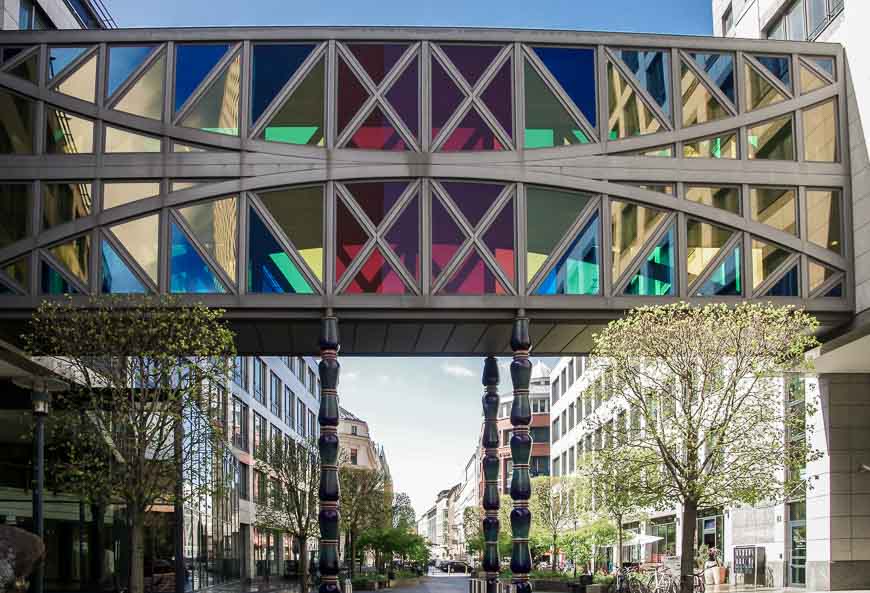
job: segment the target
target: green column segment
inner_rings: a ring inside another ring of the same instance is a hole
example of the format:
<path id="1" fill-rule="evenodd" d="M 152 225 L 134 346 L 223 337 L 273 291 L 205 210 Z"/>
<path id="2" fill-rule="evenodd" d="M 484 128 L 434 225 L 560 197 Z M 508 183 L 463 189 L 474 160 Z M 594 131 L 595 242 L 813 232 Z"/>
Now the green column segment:
<path id="1" fill-rule="evenodd" d="M 499 404 L 498 386 L 499 380 L 498 364 L 495 357 L 489 356 L 485 359 L 482 382 L 485 388 L 482 400 L 484 423 L 481 444 L 483 450 L 482 471 L 484 478 L 484 487 L 482 503 L 484 514 L 482 521 L 482 532 L 484 536 L 484 549 L 482 557 L 482 564 L 485 574 L 487 593 L 497 593 L 500 564 L 498 545 L 499 522 L 498 515 L 500 506 L 498 480 L 500 463 L 497 453 L 499 442 L 499 436 L 496 422 Z"/>
<path id="2" fill-rule="evenodd" d="M 531 485 L 529 467 L 532 444 L 529 428 L 532 416 L 529 398 L 529 389 L 532 365 L 529 359 L 530 344 L 529 329 L 529 322 L 527 318 L 516 318 L 512 327 L 511 346 L 514 355 L 510 368 L 513 390 L 513 402 L 511 412 L 512 436 L 510 442 L 513 470 L 510 492 L 513 503 L 513 508 L 510 515 L 512 534 L 512 543 L 511 566 L 516 593 L 532 593 L 528 575 L 532 567 L 529 545 L 529 536 L 531 521 L 531 512 L 529 508 L 529 500 L 531 496 Z"/>

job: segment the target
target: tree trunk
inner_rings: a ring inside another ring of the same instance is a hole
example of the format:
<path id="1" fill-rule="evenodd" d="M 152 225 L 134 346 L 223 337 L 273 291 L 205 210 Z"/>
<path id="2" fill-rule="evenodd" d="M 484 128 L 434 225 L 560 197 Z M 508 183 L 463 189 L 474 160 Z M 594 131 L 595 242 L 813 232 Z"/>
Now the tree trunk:
<path id="1" fill-rule="evenodd" d="M 144 512 L 134 508 L 131 512 L 130 531 L 130 547 L 131 551 L 130 578 L 129 589 L 130 593 L 144 593 Z"/>
<path id="2" fill-rule="evenodd" d="M 694 565 L 695 535 L 698 509 L 696 500 L 686 500 L 683 504 L 683 508 L 681 524 L 681 546 L 680 593 L 692 593 L 694 585 Z"/>
<path id="3" fill-rule="evenodd" d="M 350 574 L 352 580 L 355 576 L 356 552 L 356 539 L 352 530 L 349 531 L 350 543 L 351 560 L 350 565 Z"/>
<path id="4" fill-rule="evenodd" d="M 309 577 L 308 572 L 308 563 L 307 542 L 305 538 L 299 537 L 297 536 L 300 557 L 299 558 L 300 584 L 300 589 L 301 593 L 308 593 L 308 581 Z"/>
<path id="5" fill-rule="evenodd" d="M 624 536 L 623 535 L 623 531 L 622 522 L 621 518 L 616 518 L 617 530 L 617 544 L 616 549 L 614 553 L 614 569 L 619 570 L 622 566 L 623 563 L 622 558 L 622 549 Z"/>
<path id="6" fill-rule="evenodd" d="M 551 570 L 556 571 L 557 549 L 557 533 L 555 530 L 552 534 L 552 540 L 553 544 L 552 547 Z"/>

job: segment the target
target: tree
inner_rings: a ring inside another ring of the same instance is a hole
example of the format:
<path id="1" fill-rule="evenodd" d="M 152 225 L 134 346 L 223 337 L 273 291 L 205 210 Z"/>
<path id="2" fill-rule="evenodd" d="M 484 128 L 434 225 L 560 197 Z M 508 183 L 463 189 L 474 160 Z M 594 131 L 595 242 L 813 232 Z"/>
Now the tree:
<path id="1" fill-rule="evenodd" d="M 363 529 L 384 526 L 390 522 L 390 504 L 385 504 L 386 498 L 387 476 L 382 470 L 343 465 L 339 469 L 339 480 L 341 496 L 341 523 L 349 542 L 345 552 L 350 551 L 350 575 L 354 576 L 357 547 L 356 539 Z"/>
<path id="2" fill-rule="evenodd" d="M 92 492 L 99 487 L 107 498 L 126 505 L 131 552 L 130 592 L 142 593 L 144 586 L 144 529 L 147 510 L 158 504 L 175 504 L 178 509 L 183 501 L 216 494 L 223 486 L 222 457 L 226 452 L 222 427 L 226 417 L 226 402 L 220 400 L 216 386 L 227 379 L 228 363 L 233 353 L 233 334 L 221 319 L 223 311 L 169 297 L 128 296 L 93 296 L 80 306 L 71 300 L 43 301 L 33 316 L 25 342 L 30 355 L 48 357 L 58 373 L 71 379 L 68 392 L 57 397 L 55 420 L 63 426 L 66 413 L 79 432 L 69 441 L 63 463 L 56 468 L 59 482 L 74 483 L 76 492 Z"/>
<path id="3" fill-rule="evenodd" d="M 637 417 L 629 446 L 607 449 L 608 462 L 627 474 L 643 475 L 645 485 L 657 506 L 666 507 L 677 501 L 682 504 L 681 537 L 681 592 L 691 593 L 697 511 L 699 507 L 757 503 L 782 499 L 806 487 L 797 468 L 816 456 L 808 447 L 809 438 L 789 438 L 797 431 L 804 432 L 804 414 L 790 414 L 784 402 L 783 373 L 805 368 L 804 352 L 818 344 L 813 335 L 818 325 L 815 319 L 792 307 L 744 303 L 733 306 L 715 303 L 700 308 L 682 303 L 638 308 L 620 320 L 614 321 L 596 336 L 593 354 L 607 385 L 606 398 L 614 400 L 614 405 Z"/>
<path id="4" fill-rule="evenodd" d="M 280 436 L 276 436 L 265 441 L 255 453 L 257 470 L 268 477 L 267 494 L 262 502 L 258 501 L 255 523 L 258 528 L 288 533 L 296 540 L 300 554 L 300 586 L 302 591 L 308 591 L 308 563 L 307 544 L 310 539 L 318 535 L 318 518 L 320 459 L 316 441 L 302 442 Z"/>
<path id="5" fill-rule="evenodd" d="M 480 508 L 475 506 L 465 508 L 463 512 L 463 529 L 467 553 L 472 555 L 483 551 L 483 539 L 481 522 L 482 518 Z"/>
<path id="6" fill-rule="evenodd" d="M 580 564 L 586 565 L 592 557 L 592 546 L 589 535 L 578 529 L 563 533 L 559 538 L 559 547 L 572 562 L 575 578 L 577 573 L 577 565 Z"/>
<path id="7" fill-rule="evenodd" d="M 402 492 L 394 494 L 393 499 L 391 517 L 392 515 L 392 526 L 397 528 L 402 526 L 406 529 L 415 529 L 416 515 L 409 494 Z"/>
<path id="8" fill-rule="evenodd" d="M 578 517 L 572 491 L 573 481 L 566 478 L 543 476 L 532 479 L 532 496 L 530 501 L 533 523 L 537 525 L 549 535 L 552 546 L 552 563 L 555 565 L 559 532 L 568 527 Z"/>

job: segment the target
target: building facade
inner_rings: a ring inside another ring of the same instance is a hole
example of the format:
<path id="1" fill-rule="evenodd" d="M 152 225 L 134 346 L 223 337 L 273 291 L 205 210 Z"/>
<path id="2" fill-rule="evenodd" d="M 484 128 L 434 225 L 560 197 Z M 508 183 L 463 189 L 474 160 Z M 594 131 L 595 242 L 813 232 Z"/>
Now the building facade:
<path id="1" fill-rule="evenodd" d="M 115 21 L 101 0 L 0 0 L 0 30 L 39 30 L 62 29 L 103 29 L 116 27 Z"/>

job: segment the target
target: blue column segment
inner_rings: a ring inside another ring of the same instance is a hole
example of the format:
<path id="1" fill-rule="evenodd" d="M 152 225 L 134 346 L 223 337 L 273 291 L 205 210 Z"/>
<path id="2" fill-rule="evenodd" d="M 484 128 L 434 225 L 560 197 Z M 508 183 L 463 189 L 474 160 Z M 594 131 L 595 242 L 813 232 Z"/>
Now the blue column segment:
<path id="1" fill-rule="evenodd" d="M 528 575 L 532 567 L 529 545 L 529 534 L 531 522 L 531 512 L 529 508 L 529 500 L 531 496 L 531 485 L 529 467 L 532 442 L 529 431 L 529 426 L 532 417 L 529 396 L 529 389 L 532 367 L 529 357 L 530 346 L 529 323 L 528 318 L 516 318 L 512 327 L 511 346 L 514 355 L 510 367 L 513 390 L 513 402 L 511 412 L 512 435 L 510 443 L 512 458 L 513 470 L 510 494 L 513 501 L 513 508 L 510 515 L 512 534 L 511 568 L 517 593 L 532 593 Z"/>
<path id="2" fill-rule="evenodd" d="M 340 365 L 337 358 L 339 347 L 339 337 L 337 319 L 333 317 L 325 317 L 322 321 L 319 343 L 321 360 L 318 367 L 321 384 L 321 397 L 318 417 L 320 429 L 318 447 L 321 460 L 321 470 L 319 494 L 320 506 L 318 517 L 321 539 L 319 547 L 319 567 L 321 575 L 320 593 L 341 593 L 338 583 L 339 565 L 338 551 L 339 537 L 339 499 L 340 495 L 338 473 L 339 439 L 338 435 L 339 411 L 337 390 L 340 370 Z"/>
<path id="3" fill-rule="evenodd" d="M 499 444 L 499 436 L 496 422 L 499 404 L 498 386 L 499 380 L 499 372 L 497 360 L 491 355 L 485 359 L 482 380 L 485 390 L 482 400 L 484 423 L 481 445 L 484 451 L 482 462 L 482 468 L 484 479 L 482 532 L 484 536 L 484 549 L 482 557 L 482 564 L 485 574 L 487 593 L 497 593 L 500 564 L 498 542 L 499 523 L 498 514 L 500 505 L 498 484 L 499 462 L 497 451 Z"/>

